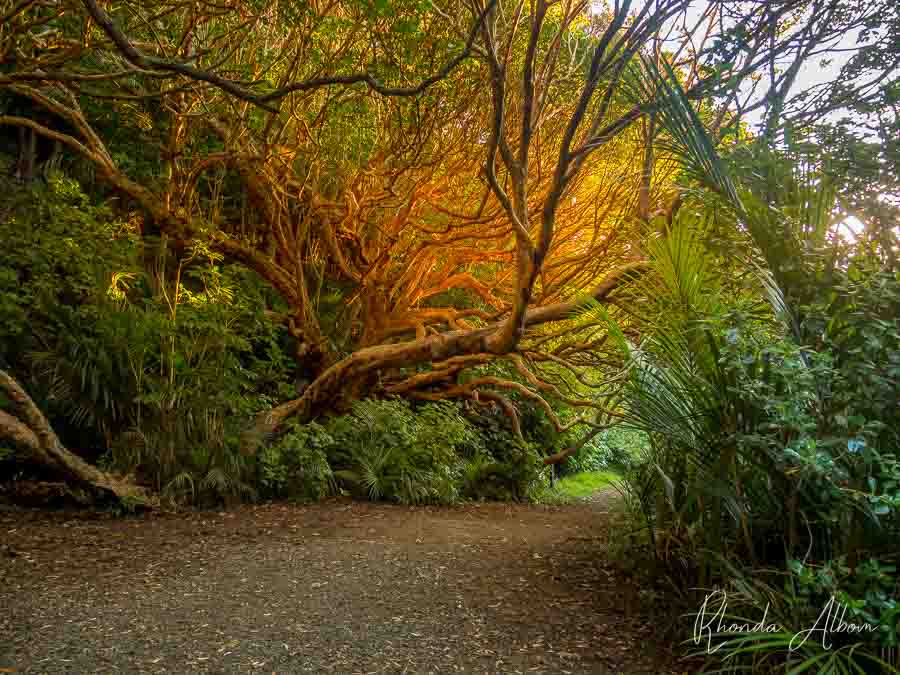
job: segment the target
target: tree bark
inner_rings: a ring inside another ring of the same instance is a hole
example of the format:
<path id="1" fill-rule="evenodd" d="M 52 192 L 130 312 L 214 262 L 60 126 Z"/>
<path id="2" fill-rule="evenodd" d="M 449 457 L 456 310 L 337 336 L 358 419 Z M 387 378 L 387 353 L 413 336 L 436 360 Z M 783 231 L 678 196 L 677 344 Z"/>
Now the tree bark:
<path id="1" fill-rule="evenodd" d="M 120 500 L 127 499 L 133 503 L 148 504 L 149 500 L 145 490 L 97 469 L 63 446 L 45 417 L 17 381 L 4 371 L 0 369 L 0 388 L 12 403 L 13 414 L 0 410 L 0 438 L 6 438 L 13 441 L 36 461 L 76 482 L 87 485 L 104 494 L 110 494 Z"/>
<path id="2" fill-rule="evenodd" d="M 19 139 L 18 156 L 16 168 L 16 177 L 23 182 L 28 183 L 32 182 L 35 176 L 37 141 L 37 134 L 31 129 L 23 127 L 19 127 Z"/>
<path id="3" fill-rule="evenodd" d="M 478 355 L 495 355 L 490 348 L 490 340 L 506 328 L 508 322 L 500 322 L 483 328 L 448 332 L 397 344 L 373 346 L 359 350 L 328 368 L 306 389 L 300 398 L 287 402 L 259 416 L 254 425 L 243 434 L 241 444 L 242 454 L 253 455 L 260 443 L 275 434 L 286 420 L 295 415 L 308 420 L 318 403 L 332 401 L 340 392 L 350 389 L 349 384 L 378 370 L 430 362 L 442 362 L 455 357 Z M 594 302 L 606 302 L 613 291 L 621 285 L 643 274 L 649 265 L 644 262 L 633 262 L 618 268 L 589 294 Z M 545 323 L 566 320 L 583 307 L 586 303 L 574 301 L 526 310 L 522 322 L 524 328 Z"/>

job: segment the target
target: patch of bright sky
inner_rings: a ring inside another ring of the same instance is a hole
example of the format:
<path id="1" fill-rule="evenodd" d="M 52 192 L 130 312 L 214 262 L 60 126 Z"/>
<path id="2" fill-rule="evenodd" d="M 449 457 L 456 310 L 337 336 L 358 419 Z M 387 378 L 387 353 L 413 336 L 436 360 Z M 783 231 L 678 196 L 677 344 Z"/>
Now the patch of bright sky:
<path id="1" fill-rule="evenodd" d="M 810 58 L 801 68 L 792 89 L 793 94 L 801 92 L 813 86 L 832 81 L 839 77 L 841 69 L 853 55 L 853 50 L 859 46 L 859 31 L 855 30 L 835 39 L 831 43 L 822 45 L 817 51 L 834 50 L 829 53 Z M 713 2 L 690 2 L 683 14 L 676 17 L 677 23 L 670 39 L 673 46 L 681 39 L 678 33 L 683 23 L 692 28 L 697 25 Z M 600 12 L 614 3 L 604 0 L 591 0 L 591 12 Z M 752 124 L 760 124 L 764 114 L 764 110 L 757 110 L 750 113 L 748 121 Z M 640 12 L 646 2 L 634 2 L 632 10 L 635 13 Z M 706 30 L 706 21 L 699 28 L 700 34 Z M 738 3 L 731 3 L 731 12 L 735 11 Z M 661 32 L 667 32 L 668 27 Z M 648 0 L 654 4 L 655 0 Z"/>
<path id="2" fill-rule="evenodd" d="M 852 57 L 854 49 L 859 46 L 859 31 L 852 31 L 822 46 L 822 50 L 830 49 L 835 51 L 814 57 L 805 62 L 799 71 L 792 89 L 793 94 L 799 93 L 817 85 L 833 81 L 840 76 L 841 69 Z M 707 2 L 691 2 L 686 10 L 684 15 L 677 17 L 678 24 L 670 39 L 675 44 L 678 31 L 682 24 L 692 27 L 697 25 L 711 3 Z M 864 224 L 856 217 L 850 216 L 837 225 L 837 230 L 844 236 L 853 240 L 864 230 Z M 766 111 L 760 108 L 747 115 L 747 122 L 752 126 L 760 127 Z M 600 13 L 609 7 L 611 3 L 600 0 L 592 0 L 591 11 Z M 643 7 L 643 3 L 634 3 L 633 11 L 638 12 Z M 834 120 L 842 117 L 844 113 L 838 112 L 831 115 Z M 706 22 L 698 29 L 705 32 Z"/>

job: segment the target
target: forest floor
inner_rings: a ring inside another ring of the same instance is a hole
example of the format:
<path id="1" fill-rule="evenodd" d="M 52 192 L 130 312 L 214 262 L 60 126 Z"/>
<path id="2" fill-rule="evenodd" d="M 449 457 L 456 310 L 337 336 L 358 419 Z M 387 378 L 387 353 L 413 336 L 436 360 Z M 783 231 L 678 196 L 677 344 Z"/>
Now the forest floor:
<path id="1" fill-rule="evenodd" d="M 607 554 L 618 526 L 615 491 L 608 488 L 583 503 L 563 506 L 488 504 L 414 508 L 336 500 L 308 506 L 278 504 L 114 519 L 91 514 L 37 511 L 0 511 L 0 673 L 12 672 L 399 673 L 677 673 L 661 635 L 662 628 L 642 601 L 638 583 L 628 578 Z"/>

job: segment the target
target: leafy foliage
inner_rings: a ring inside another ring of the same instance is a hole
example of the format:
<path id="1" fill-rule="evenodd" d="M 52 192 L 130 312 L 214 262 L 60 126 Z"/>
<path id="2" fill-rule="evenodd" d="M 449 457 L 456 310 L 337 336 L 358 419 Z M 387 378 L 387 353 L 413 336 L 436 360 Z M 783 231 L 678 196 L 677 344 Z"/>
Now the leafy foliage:
<path id="1" fill-rule="evenodd" d="M 137 475 L 168 494 L 199 499 L 201 494 L 245 496 L 253 491 L 244 481 L 243 461 L 235 452 L 234 439 L 240 419 L 283 397 L 292 365 L 285 352 L 281 329 L 265 317 L 257 300 L 259 284 L 242 271 L 222 268 L 217 260 L 196 251 L 170 269 L 169 254 L 161 253 L 146 273 L 140 257 L 153 254 L 106 209 L 94 206 L 75 182 L 58 176 L 45 185 L 13 190 L 12 215 L 3 222 L 3 236 L 9 247 L 0 269 L 8 321 L 4 322 L 1 359 L 5 366 L 27 374 L 56 419 L 64 439 L 75 445 L 100 448 L 104 468 Z"/>
<path id="2" fill-rule="evenodd" d="M 615 483 L 618 477 L 615 473 L 600 471 L 587 471 L 569 475 L 561 479 L 552 486 L 545 487 L 535 498 L 538 502 L 554 504 L 566 504 L 578 502 L 590 497 L 601 489 Z"/>
<path id="3" fill-rule="evenodd" d="M 279 439 L 277 443 L 264 448 L 257 459 L 260 485 L 262 496 L 274 498 L 286 498 L 303 501 L 316 501 L 335 492 L 335 478 L 328 460 L 327 452 L 332 448 L 335 442 L 322 426 L 315 423 L 305 425 L 298 425 Z"/>
<path id="4" fill-rule="evenodd" d="M 886 644 L 884 638 L 896 634 L 896 605 L 891 603 L 891 610 L 878 619 L 866 608 L 868 601 L 853 599 L 846 589 L 860 584 L 835 583 L 837 577 L 831 563 L 815 571 L 794 560 L 792 573 L 777 575 L 748 574 L 741 568 L 725 563 L 732 580 L 727 595 L 711 594 L 714 603 L 727 599 L 721 618 L 702 630 L 695 642 L 715 651 L 714 670 L 705 669 L 701 672 L 727 673 L 732 672 L 845 673 L 896 672 L 890 663 L 892 647 L 872 648 L 872 642 Z M 871 562 L 862 568 L 858 578 L 881 598 L 870 597 L 872 609 L 885 603 L 885 594 L 894 591 L 888 574 L 894 570 Z M 762 625 L 759 618 L 759 607 L 767 608 L 764 631 L 741 631 L 742 627 Z M 835 626 L 847 626 L 842 630 L 830 629 L 832 620 Z"/>
<path id="5" fill-rule="evenodd" d="M 409 504 L 546 497 L 549 472 L 540 459 L 578 441 L 572 428 L 588 426 L 593 435 L 567 460 L 566 472 L 617 470 L 628 502 L 644 521 L 648 548 L 682 589 L 730 580 L 742 612 L 769 600 L 786 630 L 802 625 L 826 597 L 839 598 L 853 616 L 878 628 L 869 643 L 791 654 L 786 635 L 729 637 L 725 667 L 860 672 L 897 656 L 895 543 L 900 530 L 900 278 L 897 274 L 897 7 L 892 3 L 757 3 L 737 17 L 720 8 L 673 55 L 658 31 L 681 24 L 683 3 L 659 1 L 632 15 L 626 2 L 599 13 L 593 4 L 525 3 L 513 13 L 489 5 L 483 31 L 450 2 L 345 0 L 315 12 L 306 4 L 256 1 L 242 5 L 170 7 L 149 21 L 121 6 L 108 7 L 125 36 L 110 42 L 110 28 L 85 32 L 81 4 L 20 3 L 3 23 L 0 89 L 1 124 L 19 129 L 19 160 L 34 154 L 37 135 L 56 145 L 46 185 L 1 183 L 0 366 L 26 381 L 67 444 L 177 501 L 204 503 L 263 497 L 316 500 L 343 489 L 361 498 Z M 841 70 L 847 80 L 826 85 L 827 105 L 813 104 L 815 89 L 788 96 L 804 59 L 830 53 L 843 32 L 863 41 Z M 287 430 L 252 457 L 238 451 L 237 438 L 250 418 L 273 408 L 270 431 Z M 167 54 L 134 68 L 121 68 L 121 44 L 130 40 Z M 379 96 L 387 84 L 423 81 L 415 96 Z M 748 105 L 766 111 L 760 135 L 752 137 L 744 118 Z M 866 117 L 856 125 L 820 119 L 835 108 Z M 469 33 L 472 58 L 441 67 Z M 854 243 L 839 232 L 851 216 L 865 219 Z M 300 410 L 307 424 L 282 424 Z"/>
<path id="6" fill-rule="evenodd" d="M 381 401 L 367 400 L 355 404 L 351 413 L 330 421 L 328 428 L 337 443 L 333 463 L 340 468 L 335 475 L 355 492 L 374 500 L 383 499 L 409 504 L 433 502 L 448 503 L 459 499 L 460 451 L 474 440 L 475 432 L 453 403 L 426 404 L 415 411 L 404 401 Z"/>
<path id="7" fill-rule="evenodd" d="M 641 307 L 639 342 L 626 336 L 617 323 L 609 325 L 630 370 L 623 401 L 625 423 L 649 435 L 650 444 L 636 457 L 620 466 L 631 502 L 646 520 L 652 551 L 681 576 L 681 585 L 704 584 L 728 576 L 746 611 L 755 603 L 759 612 L 774 595 L 784 610 L 783 627 L 801 626 L 828 593 L 855 609 L 850 612 L 878 629 L 835 651 L 809 647 L 796 655 L 787 648 L 794 633 L 765 634 L 749 630 L 716 636 L 727 644 L 709 660 L 726 668 L 784 668 L 790 671 L 856 672 L 895 647 L 896 587 L 891 564 L 883 562 L 899 532 L 895 497 L 898 413 L 900 329 L 897 300 L 900 278 L 884 269 L 863 249 L 848 255 L 826 241 L 831 226 L 822 197 L 801 186 L 805 178 L 771 181 L 733 202 L 734 212 L 750 223 L 745 263 L 754 273 L 736 295 L 712 272 L 717 260 L 699 220 L 690 210 L 646 245 L 654 270 L 635 293 L 650 300 Z M 743 578 L 773 566 L 792 576 L 784 595 Z M 748 173 L 751 186 L 766 175 L 765 169 Z M 732 185 L 725 172 L 711 182 Z M 736 560 L 745 560 L 746 570 L 734 572 Z M 871 569 L 884 570 L 873 584 Z M 755 298 L 768 298 L 768 310 Z"/>

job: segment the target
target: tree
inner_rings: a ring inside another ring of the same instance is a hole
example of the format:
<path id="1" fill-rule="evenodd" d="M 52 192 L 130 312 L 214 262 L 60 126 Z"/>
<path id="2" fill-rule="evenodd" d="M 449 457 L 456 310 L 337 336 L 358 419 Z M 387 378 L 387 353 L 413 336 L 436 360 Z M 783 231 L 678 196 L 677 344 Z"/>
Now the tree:
<path id="1" fill-rule="evenodd" d="M 144 490 L 99 470 L 86 462 L 63 446 L 45 417 L 17 381 L 4 371 L 0 369 L 0 388 L 12 405 L 12 414 L 0 409 L 0 437 L 7 438 L 28 451 L 34 459 L 45 466 L 50 467 L 74 481 L 92 486 L 121 500 L 129 500 L 135 503 L 144 503 L 148 500 Z"/>
<path id="2" fill-rule="evenodd" d="M 247 438 L 248 449 L 292 415 L 310 416 L 361 396 L 390 394 L 427 399 L 461 397 L 500 404 L 517 428 L 515 397 L 540 405 L 559 433 L 586 424 L 593 434 L 608 421 L 616 388 L 583 372 L 609 358 L 601 325 L 580 315 L 587 302 L 613 303 L 623 286 L 646 270 L 634 226 L 657 215 L 671 217 L 679 204 L 675 162 L 656 112 L 665 93 L 633 86 L 643 58 L 669 65 L 714 131 L 724 129 L 745 110 L 735 100 L 742 80 L 794 47 L 793 36 L 754 37 L 725 62 L 705 45 L 737 34 L 714 3 L 694 28 L 687 28 L 687 0 L 617 5 L 604 13 L 582 0 L 501 3 L 472 0 L 462 12 L 456 5 L 400 3 L 390 15 L 376 3 L 340 2 L 324 7 L 272 2 L 201 7 L 155 1 L 134 12 L 106 13 L 95 0 L 47 5 L 25 1 L 3 14 L 1 88 L 56 116 L 67 128 L 52 128 L 24 115 L 0 115 L 0 124 L 24 128 L 60 143 L 92 163 L 100 179 L 142 211 L 144 236 L 160 234 L 173 253 L 196 242 L 254 271 L 277 291 L 287 308 L 282 314 L 297 342 L 297 355 L 311 381 L 301 395 L 261 417 Z M 563 422 L 549 401 L 588 411 Z M 140 151 L 123 142 L 123 128 L 142 139 Z M 240 30 L 246 37 L 234 47 L 225 46 Z"/>

